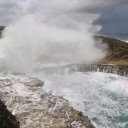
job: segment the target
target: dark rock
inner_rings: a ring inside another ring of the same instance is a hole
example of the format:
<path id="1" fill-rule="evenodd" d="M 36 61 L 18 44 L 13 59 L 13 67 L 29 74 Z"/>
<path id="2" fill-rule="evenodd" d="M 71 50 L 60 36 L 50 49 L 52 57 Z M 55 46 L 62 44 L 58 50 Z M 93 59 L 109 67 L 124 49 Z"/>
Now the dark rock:
<path id="1" fill-rule="evenodd" d="M 2 33 L 5 27 L 6 26 L 0 26 L 0 38 L 2 35 Z"/>
<path id="2" fill-rule="evenodd" d="M 11 114 L 7 109 L 4 103 L 0 100 L 0 128 L 20 128 L 20 124 L 19 123 L 16 119 L 16 117 Z"/>

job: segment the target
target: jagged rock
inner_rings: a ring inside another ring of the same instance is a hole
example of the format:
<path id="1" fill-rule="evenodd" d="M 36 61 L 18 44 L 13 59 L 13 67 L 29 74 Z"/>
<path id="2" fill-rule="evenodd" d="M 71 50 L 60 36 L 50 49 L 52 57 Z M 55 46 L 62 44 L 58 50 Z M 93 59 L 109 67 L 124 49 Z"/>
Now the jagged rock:
<path id="1" fill-rule="evenodd" d="M 116 74 L 118 75 L 127 77 L 128 75 L 128 65 L 120 65 L 110 64 L 112 65 L 108 64 L 98 64 L 97 67 L 97 71 L 102 72 Z"/>
<path id="2" fill-rule="evenodd" d="M 104 58 L 102 62 L 100 63 L 102 64 L 97 65 L 100 72 L 112 73 L 117 74 L 123 76 L 128 76 L 128 43 L 125 42 L 118 39 L 116 39 L 109 37 L 100 36 L 96 36 L 95 39 L 102 40 L 103 43 L 107 44 L 108 48 L 107 47 L 107 52 L 108 50 L 106 58 Z"/>
<path id="3" fill-rule="evenodd" d="M 68 101 L 61 97 L 58 97 L 44 91 L 42 87 L 37 85 L 41 85 L 41 81 L 35 78 L 24 75 L 16 75 L 8 74 L 3 76 L 1 74 L 0 81 L 4 82 L 4 80 L 8 80 L 12 84 L 5 84 L 4 86 L 0 84 L 0 95 L 2 99 L 6 102 L 7 106 L 9 109 L 17 118 L 20 122 L 21 128 L 94 128 L 94 127 L 91 123 L 88 117 L 83 115 L 82 113 L 77 111 L 72 107 L 70 105 Z"/>
<path id="4" fill-rule="evenodd" d="M 109 64 L 93 64 L 89 65 L 76 65 L 75 67 L 76 71 L 81 72 L 85 72 L 89 71 L 94 72 L 100 72 L 109 73 L 116 74 L 122 76 L 128 77 L 128 65 L 123 65 Z"/>
<path id="5" fill-rule="evenodd" d="M 0 100 L 0 128 L 20 128 L 19 122 L 15 119 L 17 118 L 11 114 L 7 109 L 4 103 Z"/>

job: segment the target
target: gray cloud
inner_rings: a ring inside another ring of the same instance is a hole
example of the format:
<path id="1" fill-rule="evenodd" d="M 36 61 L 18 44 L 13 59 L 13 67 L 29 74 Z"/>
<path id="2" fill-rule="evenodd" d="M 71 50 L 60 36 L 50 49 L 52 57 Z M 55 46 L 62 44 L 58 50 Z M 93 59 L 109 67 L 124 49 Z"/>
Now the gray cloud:
<path id="1" fill-rule="evenodd" d="M 95 24 L 99 24 L 102 25 L 102 31 L 101 29 L 100 33 L 128 33 L 128 1 L 126 0 L 96 0 L 92 0 L 91 3 L 88 2 L 88 8 L 86 7 L 85 9 L 85 2 L 86 1 L 82 0 L 75 6 L 78 6 L 78 10 L 76 10 L 80 13 L 85 13 L 83 12 L 87 11 L 91 13 L 97 13 L 101 15 L 101 16 L 96 22 L 95 20 Z M 13 18 L 18 11 L 19 7 L 18 2 L 24 1 L 22 0 L 16 0 L 18 1 L 10 0 L 0 0 L 0 25 L 7 25 Z M 64 0 L 67 2 L 68 2 L 68 0 Z M 92 1 L 94 1 L 92 6 Z M 78 4 L 81 2 L 83 4 Z M 31 9 L 30 11 L 32 11 Z M 36 6 L 36 3 L 35 4 Z"/>
<path id="2" fill-rule="evenodd" d="M 100 33 L 114 33 L 116 34 L 121 33 L 123 34 L 128 33 L 128 24 L 127 26 L 128 22 L 128 1 L 126 0 L 112 0 L 110 1 L 108 0 L 106 4 L 105 0 L 104 1 L 98 3 L 100 4 L 95 4 L 95 1 L 93 6 L 89 6 L 88 8 L 84 8 L 84 7 L 79 9 L 79 12 L 83 13 L 88 11 L 90 13 L 97 13 L 101 15 L 99 19 L 95 21 L 95 25 L 96 24 L 102 25 L 102 29 L 101 29 Z"/>
<path id="3" fill-rule="evenodd" d="M 128 24 L 127 26 L 128 22 L 128 2 L 124 1 L 124 3 L 123 0 L 122 1 L 122 2 L 119 3 L 112 6 L 113 7 L 109 7 L 109 8 L 104 10 L 101 14 L 101 16 L 97 22 L 97 23 L 102 25 L 103 27 L 101 31 L 101 33 L 118 33 L 116 34 L 121 33 L 128 33 Z"/>
<path id="4" fill-rule="evenodd" d="M 18 6 L 17 2 L 16 2 L 13 0 L 0 0 L 0 25 L 6 25 L 12 20 L 14 15 L 15 15 L 16 11 L 17 8 L 18 10 L 18 8 L 17 4 Z"/>

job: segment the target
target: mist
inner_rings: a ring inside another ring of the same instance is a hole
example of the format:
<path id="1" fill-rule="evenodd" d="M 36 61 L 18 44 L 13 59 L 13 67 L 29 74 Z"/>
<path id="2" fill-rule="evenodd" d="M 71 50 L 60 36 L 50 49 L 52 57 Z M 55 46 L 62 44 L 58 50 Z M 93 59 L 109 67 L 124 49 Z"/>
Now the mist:
<path id="1" fill-rule="evenodd" d="M 79 12 L 80 8 L 87 8 L 89 7 L 94 8 L 94 1 L 90 2 L 89 0 L 78 0 L 80 1 L 73 0 L 70 2 L 67 0 L 63 1 L 57 0 L 52 1 L 50 0 L 36 0 L 38 1 L 30 0 L 29 0 L 17 3 L 19 7 L 19 9 L 15 14 L 12 21 L 6 28 L 3 33 L 2 38 L 0 41 L 0 60 L 1 64 L 3 64 L 5 68 L 12 70 L 21 70 L 30 68 L 35 65 L 40 64 L 82 64 L 95 63 L 99 61 L 104 58 L 106 54 L 105 49 L 106 47 L 102 45 L 96 45 L 96 43 L 92 36 L 99 32 L 101 30 L 101 26 L 93 24 L 100 16 L 97 12 L 96 14 L 87 12 L 81 13 Z M 103 2 L 99 0 L 96 6 L 106 5 L 111 4 L 108 2 Z"/>

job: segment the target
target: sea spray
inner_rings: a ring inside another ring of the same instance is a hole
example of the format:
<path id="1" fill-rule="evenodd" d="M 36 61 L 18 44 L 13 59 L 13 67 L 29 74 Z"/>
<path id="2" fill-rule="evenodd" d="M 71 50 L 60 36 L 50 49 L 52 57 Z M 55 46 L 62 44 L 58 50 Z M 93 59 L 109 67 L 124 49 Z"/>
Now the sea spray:
<path id="1" fill-rule="evenodd" d="M 80 111 L 84 112 L 85 116 L 87 114 L 94 124 L 95 124 L 96 128 L 104 128 L 102 127 L 109 128 L 119 128 L 117 127 L 123 128 L 127 128 L 128 124 L 128 119 L 127 121 L 128 115 L 128 102 L 127 104 L 128 98 L 128 88 L 127 90 L 128 83 L 127 85 L 128 78 L 127 78 L 112 74 L 101 73 L 97 72 L 98 73 L 90 72 L 84 72 L 86 73 L 77 72 L 66 74 L 59 74 L 55 73 L 51 74 L 45 74 L 40 72 L 38 75 L 39 78 L 45 80 L 45 84 L 44 88 L 46 91 L 51 93 L 55 95 L 62 96 L 68 100 L 74 108 Z"/>
<path id="2" fill-rule="evenodd" d="M 92 23 L 101 15 L 97 14 L 89 13 L 86 10 L 83 14 L 79 9 L 84 8 L 92 7 L 91 2 L 87 0 L 85 2 L 82 0 L 78 1 L 72 0 L 72 2 L 55 0 L 56 1 L 46 0 L 36 0 L 36 4 L 34 0 L 28 0 L 26 1 L 20 2 L 19 8 L 20 8 L 12 22 L 7 26 L 3 34 L 3 37 L 0 41 L 0 58 L 1 64 L 3 63 L 5 69 L 16 70 L 21 70 L 19 71 L 27 70 L 38 63 L 49 64 L 60 64 L 93 63 L 98 61 L 105 57 L 106 52 L 105 51 L 105 47 L 102 45 L 97 45 L 95 41 L 92 36 L 92 35 L 97 33 L 100 30 L 101 26 L 95 25 Z"/>
<path id="3" fill-rule="evenodd" d="M 63 1 L 57 0 L 27 0 L 20 3 L 19 9 L 13 20 L 6 28 L 2 36 L 3 37 L 0 41 L 0 61 L 2 69 L 10 70 L 25 71 L 33 68 L 33 65 L 37 65 L 37 63 L 50 64 L 55 63 L 53 64 L 89 63 L 93 63 L 98 61 L 105 56 L 105 50 L 103 45 L 99 45 L 97 46 L 95 41 L 93 40 L 92 35 L 97 33 L 101 28 L 101 26 L 97 26 L 93 24 L 96 19 L 101 15 L 89 13 L 86 9 L 90 7 L 98 7 L 106 5 L 102 3 L 111 3 L 102 0 L 98 0 L 95 6 L 94 4 L 94 0 L 91 1 L 87 0 L 73 0 L 70 2 L 67 0 Z M 49 75 L 36 73 L 35 76 L 45 81 L 44 89 L 53 93 L 54 94 L 63 96 L 68 99 L 73 106 L 77 109 L 82 111 L 90 116 L 90 117 L 95 123 L 97 127 L 101 128 L 105 127 L 112 128 L 122 127 L 123 128 L 128 126 L 127 119 L 128 108 L 127 103 L 127 96 L 122 95 L 122 93 L 118 92 L 120 89 L 111 89 L 111 87 L 109 86 L 113 86 L 113 81 L 115 81 L 114 88 L 122 83 L 115 82 L 119 79 L 117 76 L 106 76 L 106 74 L 90 73 L 77 73 L 61 75 L 59 74 L 54 75 L 52 74 Z M 39 101 L 43 100 L 40 94 L 44 94 L 42 88 L 26 87 L 23 83 L 16 85 L 9 85 L 4 88 L 5 89 L 1 88 L 1 92 L 10 99 L 6 100 L 9 102 L 10 108 L 16 114 L 21 113 L 23 120 L 24 127 L 26 127 L 25 121 L 29 126 L 37 125 L 33 123 L 33 118 L 39 123 L 42 122 L 42 117 L 44 117 L 44 114 L 40 115 L 39 108 L 42 112 L 42 106 L 46 107 L 49 104 L 48 100 L 44 100 L 44 103 Z M 34 114 L 33 109 L 37 112 L 34 116 L 34 118 L 30 115 L 30 113 Z M 124 121 L 120 121 L 120 117 L 126 117 Z M 24 114 L 28 115 L 27 120 L 24 120 Z M 58 100 L 55 95 L 56 100 L 52 104 L 56 104 Z M 125 91 L 125 86 L 122 86 L 121 90 Z M 50 100 L 54 99 L 54 97 L 50 95 Z M 125 84 L 128 80 L 124 80 L 123 83 Z M 20 108 L 18 106 L 23 107 L 18 111 L 16 111 Z M 18 95 L 18 98 L 14 97 L 14 95 Z M 30 112 L 26 114 L 26 110 Z M 110 82 L 111 85 L 107 86 Z M 59 105 L 62 103 L 60 100 Z M 39 122 L 39 117 L 41 121 Z"/>

